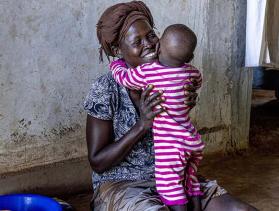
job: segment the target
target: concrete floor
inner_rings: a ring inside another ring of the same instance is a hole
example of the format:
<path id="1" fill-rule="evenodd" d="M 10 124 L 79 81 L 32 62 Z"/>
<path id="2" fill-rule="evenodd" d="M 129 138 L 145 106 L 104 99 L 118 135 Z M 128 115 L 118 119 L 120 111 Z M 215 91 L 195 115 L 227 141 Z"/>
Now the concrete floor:
<path id="1" fill-rule="evenodd" d="M 218 156 L 205 157 L 202 165 L 200 168 L 200 173 L 210 179 L 216 179 L 220 185 L 224 187 L 234 196 L 253 205 L 262 211 L 279 211 L 279 149 L 278 145 L 279 129 L 279 102 L 275 100 L 273 91 L 254 91 L 251 115 L 250 144 L 251 146 L 249 151 L 236 155 L 228 157 Z M 89 210 L 89 204 L 91 196 L 91 193 L 86 192 L 79 195 L 67 196 L 61 197 L 64 199 L 76 208 L 77 211 L 82 211 Z"/>
<path id="2" fill-rule="evenodd" d="M 260 152 L 262 153 L 253 153 L 248 155 L 231 157 L 207 158 L 206 166 L 205 164 L 200 168 L 201 174 L 210 179 L 216 179 L 220 185 L 224 187 L 234 196 L 253 205 L 262 211 L 279 211 L 279 154 L 269 154 Z M 84 193 L 82 194 L 66 197 L 64 199 L 79 211 L 85 211 L 89 210 L 89 204 L 91 197 L 91 193 Z"/>
<path id="3" fill-rule="evenodd" d="M 220 185 L 224 187 L 234 196 L 253 205 L 260 210 L 269 211 L 279 211 L 279 205 L 279 154 L 255 153 L 249 155 L 215 159 L 208 165 L 204 166 L 201 170 L 209 179 L 216 179 Z"/>

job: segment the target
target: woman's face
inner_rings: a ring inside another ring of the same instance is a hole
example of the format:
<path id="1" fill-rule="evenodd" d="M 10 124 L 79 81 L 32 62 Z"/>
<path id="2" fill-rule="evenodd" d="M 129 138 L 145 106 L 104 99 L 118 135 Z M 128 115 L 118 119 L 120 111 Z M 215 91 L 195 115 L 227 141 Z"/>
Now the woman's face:
<path id="1" fill-rule="evenodd" d="M 135 67 L 144 63 L 153 62 L 157 58 L 157 54 L 155 52 L 156 45 L 158 41 L 159 40 L 154 31 L 148 22 L 143 20 L 138 20 L 131 25 L 123 39 L 120 41 L 119 48 L 120 52 L 119 52 L 125 60 L 127 64 L 131 66 L 131 67 Z"/>

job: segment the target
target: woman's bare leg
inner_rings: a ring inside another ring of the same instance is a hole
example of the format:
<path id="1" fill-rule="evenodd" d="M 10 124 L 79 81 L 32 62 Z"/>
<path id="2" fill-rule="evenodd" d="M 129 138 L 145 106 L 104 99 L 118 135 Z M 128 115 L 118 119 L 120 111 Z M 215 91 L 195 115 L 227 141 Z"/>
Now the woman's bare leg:
<path id="1" fill-rule="evenodd" d="M 211 199 L 206 208 L 205 211 L 256 211 L 258 210 L 254 207 L 236 198 L 235 198 L 229 194 L 224 194 L 224 195 Z"/>

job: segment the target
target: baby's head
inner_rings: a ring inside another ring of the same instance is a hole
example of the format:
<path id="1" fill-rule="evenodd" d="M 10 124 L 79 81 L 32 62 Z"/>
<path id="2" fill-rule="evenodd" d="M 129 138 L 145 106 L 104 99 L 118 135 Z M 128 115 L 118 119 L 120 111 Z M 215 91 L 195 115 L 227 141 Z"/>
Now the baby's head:
<path id="1" fill-rule="evenodd" d="M 159 62 L 163 64 L 163 65 L 172 66 L 177 67 L 175 66 L 180 66 L 191 61 L 192 60 L 194 55 L 193 53 L 195 49 L 197 42 L 197 38 L 195 34 L 191 29 L 186 26 L 182 24 L 175 24 L 167 27 L 164 32 L 160 40 Z"/>

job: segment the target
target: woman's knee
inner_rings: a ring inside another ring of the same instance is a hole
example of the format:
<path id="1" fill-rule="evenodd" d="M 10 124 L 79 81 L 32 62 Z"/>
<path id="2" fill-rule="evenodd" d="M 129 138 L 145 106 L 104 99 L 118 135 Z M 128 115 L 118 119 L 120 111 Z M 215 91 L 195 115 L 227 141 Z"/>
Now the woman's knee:
<path id="1" fill-rule="evenodd" d="M 235 206 L 233 210 L 238 211 L 257 211 L 259 210 L 254 207 L 246 203 L 242 202 L 241 202 L 237 204 L 235 204 Z"/>
<path id="2" fill-rule="evenodd" d="M 229 200 L 231 208 L 232 211 L 257 211 L 257 209 L 249 204 L 240 200 L 241 199 L 238 199 L 230 195 L 227 196 L 229 196 Z"/>
<path id="3" fill-rule="evenodd" d="M 257 211 L 257 209 L 250 205 L 234 197 L 229 194 L 224 194 L 224 195 L 211 199 L 207 206 L 205 210 L 208 211 L 225 211 L 223 210 L 232 211 Z"/>

